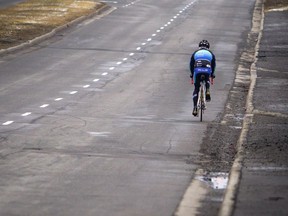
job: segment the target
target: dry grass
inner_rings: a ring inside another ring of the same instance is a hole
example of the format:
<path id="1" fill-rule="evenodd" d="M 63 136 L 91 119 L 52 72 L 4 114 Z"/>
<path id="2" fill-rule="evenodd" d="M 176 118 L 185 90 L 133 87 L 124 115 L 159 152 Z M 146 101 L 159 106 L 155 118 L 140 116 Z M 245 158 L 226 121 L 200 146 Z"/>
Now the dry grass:
<path id="1" fill-rule="evenodd" d="M 3 49 L 17 45 L 49 32 L 55 28 L 63 25 L 66 23 L 84 15 L 88 15 L 100 8 L 104 4 L 91 0 L 29 0 L 27 1 L 8 8 L 0 9 L 0 49 Z"/>

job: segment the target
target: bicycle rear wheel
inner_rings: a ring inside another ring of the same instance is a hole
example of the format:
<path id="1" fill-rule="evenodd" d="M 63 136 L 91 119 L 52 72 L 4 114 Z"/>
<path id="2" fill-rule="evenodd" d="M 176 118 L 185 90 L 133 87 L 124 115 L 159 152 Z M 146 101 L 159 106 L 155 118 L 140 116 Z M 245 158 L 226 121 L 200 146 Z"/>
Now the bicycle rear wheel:
<path id="1" fill-rule="evenodd" d="M 200 103 L 200 122 L 202 122 L 203 118 L 204 109 L 204 105 L 203 98 L 201 98 Z"/>

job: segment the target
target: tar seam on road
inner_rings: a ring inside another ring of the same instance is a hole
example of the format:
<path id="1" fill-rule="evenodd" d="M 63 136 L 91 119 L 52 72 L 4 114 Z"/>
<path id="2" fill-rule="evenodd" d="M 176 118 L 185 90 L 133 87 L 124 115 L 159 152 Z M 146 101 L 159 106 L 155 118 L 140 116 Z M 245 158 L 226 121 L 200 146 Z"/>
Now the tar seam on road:
<path id="1" fill-rule="evenodd" d="M 219 216 L 229 216 L 233 215 L 238 190 L 240 182 L 243 160 L 243 144 L 246 140 L 250 124 L 253 118 L 253 92 L 256 84 L 256 80 L 257 76 L 256 69 L 257 57 L 259 48 L 259 44 L 261 40 L 264 21 L 264 4 L 263 0 L 256 0 L 253 16 L 251 33 L 258 33 L 258 38 L 257 43 L 255 49 L 254 57 L 254 61 L 250 68 L 250 83 L 249 90 L 246 102 L 246 111 L 243 122 L 243 126 L 237 144 L 237 151 L 236 158 L 233 163 L 230 173 L 228 185 L 225 194 L 219 213 Z M 239 66 L 237 70 L 239 72 Z M 237 80 L 237 74 L 236 77 Z"/>

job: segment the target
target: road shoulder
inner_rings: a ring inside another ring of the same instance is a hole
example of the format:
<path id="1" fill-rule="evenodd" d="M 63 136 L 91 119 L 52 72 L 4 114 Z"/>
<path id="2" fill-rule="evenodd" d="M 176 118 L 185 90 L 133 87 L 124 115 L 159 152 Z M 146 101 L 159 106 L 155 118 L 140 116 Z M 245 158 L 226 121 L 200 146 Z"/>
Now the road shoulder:
<path id="1" fill-rule="evenodd" d="M 287 42 L 288 26 L 287 21 L 288 15 L 287 11 L 278 11 L 266 12 L 261 41 L 260 40 L 259 48 L 255 70 L 256 70 L 257 76 L 253 100 L 253 116 L 245 142 L 243 144 L 243 165 L 241 179 L 239 186 L 239 190 L 233 215 L 288 215 L 288 210 L 287 206 L 288 192 L 288 161 L 287 157 L 288 151 L 287 145 L 288 141 L 288 96 L 288 90 L 287 86 L 288 78 L 287 66 L 288 68 L 287 55 L 288 51 Z"/>

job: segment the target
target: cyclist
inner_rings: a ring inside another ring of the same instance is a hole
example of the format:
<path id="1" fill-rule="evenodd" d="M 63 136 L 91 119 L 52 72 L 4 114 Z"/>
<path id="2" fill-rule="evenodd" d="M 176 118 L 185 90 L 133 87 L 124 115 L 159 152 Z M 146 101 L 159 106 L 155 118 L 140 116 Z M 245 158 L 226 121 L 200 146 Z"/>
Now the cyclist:
<path id="1" fill-rule="evenodd" d="M 215 73 L 214 75 L 216 64 L 216 62 L 215 55 L 209 50 L 210 46 L 209 42 L 206 40 L 202 40 L 199 44 L 199 49 L 194 52 L 191 57 L 190 64 L 190 69 L 191 73 L 190 77 L 192 80 L 192 84 L 194 81 L 194 86 L 195 86 L 193 94 L 193 100 L 194 106 L 192 114 L 197 117 L 198 112 L 197 107 L 198 95 L 200 88 L 200 79 L 203 74 L 205 76 L 206 86 L 206 100 L 207 102 L 211 100 L 210 89 L 210 82 L 209 77 L 215 78 Z"/>

